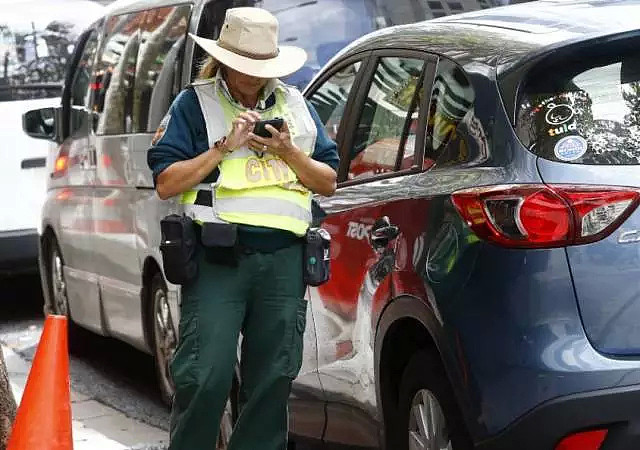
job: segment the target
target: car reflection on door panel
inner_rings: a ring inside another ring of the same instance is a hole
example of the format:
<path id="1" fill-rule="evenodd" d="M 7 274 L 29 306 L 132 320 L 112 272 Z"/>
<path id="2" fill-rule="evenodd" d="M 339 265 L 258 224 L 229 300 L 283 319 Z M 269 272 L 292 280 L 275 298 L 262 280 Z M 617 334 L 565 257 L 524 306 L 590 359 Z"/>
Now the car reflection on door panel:
<path id="1" fill-rule="evenodd" d="M 419 150 L 422 128 L 418 126 L 422 107 L 425 60 L 423 54 L 381 53 L 368 75 L 371 81 L 364 85 L 367 96 L 361 96 L 352 107 L 359 119 L 346 131 L 342 157 L 342 174 L 346 179 L 333 198 L 320 200 L 321 207 L 328 214 L 321 225 L 332 235 L 332 278 L 328 283 L 311 291 L 318 337 L 319 375 L 328 403 L 327 426 L 325 442 L 371 448 L 379 448 L 381 418 L 377 407 L 374 356 L 374 342 L 377 317 L 384 306 L 392 297 L 392 280 L 401 228 L 396 225 L 408 221 L 406 204 L 410 187 L 408 180 L 414 170 L 422 165 L 415 162 L 422 154 Z"/>

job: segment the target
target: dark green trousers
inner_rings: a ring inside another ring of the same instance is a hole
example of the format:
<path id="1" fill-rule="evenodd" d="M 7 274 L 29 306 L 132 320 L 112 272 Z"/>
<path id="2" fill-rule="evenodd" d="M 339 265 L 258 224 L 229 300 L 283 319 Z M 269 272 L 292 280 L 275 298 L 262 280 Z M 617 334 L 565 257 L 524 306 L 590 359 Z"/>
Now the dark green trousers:
<path id="1" fill-rule="evenodd" d="M 170 368 L 176 389 L 171 416 L 171 435 L 170 450 L 214 450 L 221 418 L 231 386 L 237 355 L 238 336 L 242 331 L 240 410 L 228 450 L 285 450 L 287 445 L 288 423 L 287 405 L 292 379 L 296 377 L 301 366 L 307 303 L 305 299 L 302 271 L 302 244 L 297 243 L 272 253 L 241 253 L 237 267 L 210 263 L 201 247 L 198 252 L 200 270 L 198 278 L 192 285 L 183 287 L 179 330 L 180 341 Z"/>

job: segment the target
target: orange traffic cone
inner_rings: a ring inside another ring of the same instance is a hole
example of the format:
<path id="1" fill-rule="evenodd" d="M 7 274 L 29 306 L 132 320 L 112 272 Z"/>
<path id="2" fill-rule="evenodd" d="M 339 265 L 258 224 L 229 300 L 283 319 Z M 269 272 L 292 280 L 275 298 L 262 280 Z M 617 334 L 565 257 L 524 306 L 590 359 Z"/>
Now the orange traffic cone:
<path id="1" fill-rule="evenodd" d="M 50 315 L 46 319 L 44 328 L 16 417 L 7 450 L 69 450 L 73 449 L 71 410 L 70 403 L 69 360 L 67 342 L 67 317 Z"/>

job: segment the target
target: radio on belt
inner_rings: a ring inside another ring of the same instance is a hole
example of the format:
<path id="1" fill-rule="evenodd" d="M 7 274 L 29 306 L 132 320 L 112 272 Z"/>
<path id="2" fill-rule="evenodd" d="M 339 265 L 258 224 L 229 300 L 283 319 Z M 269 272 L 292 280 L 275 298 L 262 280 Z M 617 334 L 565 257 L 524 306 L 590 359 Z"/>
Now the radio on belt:
<path id="1" fill-rule="evenodd" d="M 328 281 L 330 277 L 330 250 L 331 238 L 329 233 L 325 230 L 321 228 L 310 228 L 305 235 L 305 242 L 303 260 L 304 267 L 303 268 L 305 285 L 318 286 Z"/>

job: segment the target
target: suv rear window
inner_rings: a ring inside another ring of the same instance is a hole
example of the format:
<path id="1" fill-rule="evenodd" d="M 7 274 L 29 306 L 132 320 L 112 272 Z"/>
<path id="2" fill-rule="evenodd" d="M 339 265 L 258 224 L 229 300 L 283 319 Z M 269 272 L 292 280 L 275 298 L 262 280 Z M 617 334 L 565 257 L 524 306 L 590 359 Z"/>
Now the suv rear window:
<path id="1" fill-rule="evenodd" d="M 529 150 L 546 159 L 570 163 L 598 165 L 640 165 L 640 54 L 628 41 L 615 45 L 611 44 L 567 57 L 557 57 L 532 71 L 524 85 L 517 113 L 516 130 L 520 139 Z"/>

